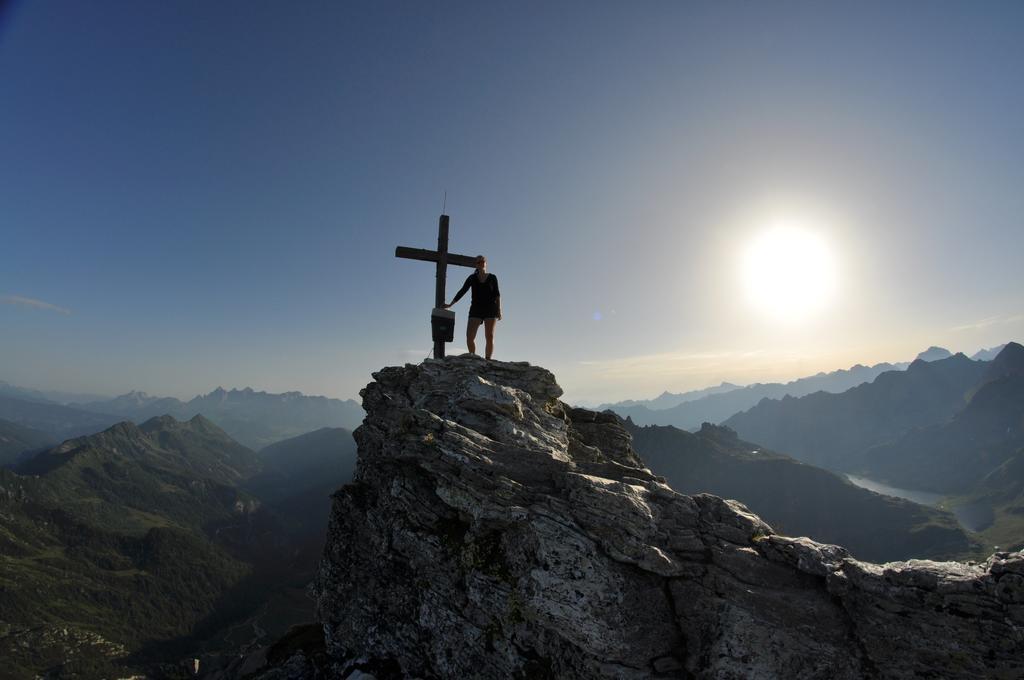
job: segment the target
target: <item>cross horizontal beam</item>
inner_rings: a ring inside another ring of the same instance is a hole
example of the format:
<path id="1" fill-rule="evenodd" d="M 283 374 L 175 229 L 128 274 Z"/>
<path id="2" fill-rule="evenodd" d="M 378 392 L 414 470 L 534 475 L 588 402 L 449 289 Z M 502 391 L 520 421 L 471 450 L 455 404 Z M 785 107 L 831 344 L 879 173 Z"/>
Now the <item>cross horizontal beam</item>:
<path id="1" fill-rule="evenodd" d="M 400 246 L 396 247 L 395 256 L 401 258 L 411 259 L 434 262 L 439 262 L 439 253 L 435 250 L 412 248 Z M 448 264 L 457 265 L 466 267 L 475 268 L 476 264 L 476 257 L 447 253 L 446 258 Z"/>

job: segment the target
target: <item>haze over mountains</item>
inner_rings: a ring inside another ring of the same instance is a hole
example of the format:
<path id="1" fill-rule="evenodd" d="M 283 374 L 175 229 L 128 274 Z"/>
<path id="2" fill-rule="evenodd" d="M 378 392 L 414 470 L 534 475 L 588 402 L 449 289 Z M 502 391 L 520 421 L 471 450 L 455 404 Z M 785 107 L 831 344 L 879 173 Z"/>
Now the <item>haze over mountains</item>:
<path id="1" fill-rule="evenodd" d="M 0 419 L 44 434 L 56 442 L 81 435 L 95 433 L 123 419 L 114 415 L 89 411 L 52 402 L 34 401 L 13 397 L 0 396 Z"/>
<path id="2" fill-rule="evenodd" d="M 700 399 L 706 396 L 728 392 L 741 388 L 743 386 L 723 381 L 721 384 L 707 388 L 680 393 L 665 391 L 656 398 L 648 400 L 626 400 L 612 404 L 603 404 L 597 407 L 597 410 L 601 410 L 639 406 L 654 410 L 660 410 L 672 408 L 680 404 Z"/>
<path id="3" fill-rule="evenodd" d="M 887 371 L 872 382 L 865 383 L 841 393 L 818 392 L 799 397 L 785 396 L 780 399 L 763 399 L 754 407 L 728 418 L 723 424 L 737 431 L 742 437 L 757 441 L 807 462 L 828 467 L 848 468 L 851 458 L 869 447 L 891 440 L 911 428 L 925 426 L 951 418 L 965 403 L 964 395 L 984 374 L 987 363 L 972 361 L 961 353 L 947 359 L 931 362 L 916 360 L 904 371 Z"/>
<path id="4" fill-rule="evenodd" d="M 744 387 L 725 382 L 713 387 L 681 393 L 664 392 L 656 398 L 648 400 L 629 400 L 599 405 L 598 410 L 610 409 L 624 418 L 629 417 L 638 425 L 669 425 L 693 431 L 700 427 L 703 422 L 718 423 L 741 411 L 751 408 L 764 398 L 779 399 L 786 396 L 799 397 L 821 391 L 833 393 L 840 393 L 858 385 L 872 381 L 884 372 L 905 369 L 911 364 L 907 363 L 881 363 L 870 366 L 858 364 L 848 369 L 825 372 L 784 383 L 758 383 Z M 932 361 L 947 358 L 953 354 L 945 348 L 932 346 L 918 354 L 915 360 Z M 1005 345 L 979 350 L 971 358 L 983 361 L 991 360 Z"/>
<path id="5" fill-rule="evenodd" d="M 687 430 L 698 429 L 703 422 L 717 423 L 740 411 L 747 409 L 766 398 L 780 398 L 786 395 L 800 396 L 818 391 L 842 392 L 856 385 L 871 381 L 883 372 L 903 369 L 906 365 L 881 363 L 873 366 L 856 365 L 850 368 L 815 375 L 785 383 L 759 383 L 743 387 L 734 386 L 724 383 L 710 393 L 703 390 L 673 396 L 682 400 L 674 406 L 658 409 L 650 405 L 656 402 L 662 404 L 670 403 L 673 399 L 666 399 L 664 395 L 650 402 L 635 402 L 631 405 L 622 405 L 628 402 L 602 405 L 599 410 L 610 409 L 624 418 L 629 417 L 638 425 L 668 425 Z"/>
<path id="6" fill-rule="evenodd" d="M 51 390 L 39 390 L 15 386 L 0 379 L 0 396 L 4 396 L 35 401 L 51 402 L 66 405 L 78 402 L 83 402 L 101 400 L 108 398 L 97 394 Z"/>
<path id="7" fill-rule="evenodd" d="M 141 392 L 133 392 L 113 398 L 77 403 L 62 404 L 43 398 L 42 392 L 5 385 L 4 395 L 0 397 L 0 419 L 47 437 L 51 444 L 69 438 L 97 432 L 126 418 L 138 424 L 156 416 L 168 415 L 187 420 L 198 414 L 208 418 L 246 446 L 257 448 L 324 427 L 342 427 L 353 430 L 362 421 L 362 408 L 354 401 L 304 395 L 298 392 L 275 394 L 253 390 L 249 388 L 226 390 L 220 388 L 185 402 L 170 397 L 153 397 Z M 17 457 L 13 446 L 5 446 L 0 438 L 0 465 L 9 464 Z"/>
<path id="8" fill-rule="evenodd" d="M 135 420 L 144 420 L 155 415 L 168 414 L 180 418 L 189 418 L 196 414 L 202 414 L 219 425 L 234 438 L 250 447 L 257 448 L 323 427 L 344 427 L 352 430 L 361 422 L 363 415 L 361 407 L 353 400 L 342 400 L 318 396 L 307 396 L 297 392 L 273 394 L 248 388 L 227 390 L 220 387 L 205 395 L 200 395 L 186 402 L 173 398 L 152 397 L 140 392 L 132 392 L 109 400 L 79 404 L 81 408 L 92 411 L 110 413 Z"/>

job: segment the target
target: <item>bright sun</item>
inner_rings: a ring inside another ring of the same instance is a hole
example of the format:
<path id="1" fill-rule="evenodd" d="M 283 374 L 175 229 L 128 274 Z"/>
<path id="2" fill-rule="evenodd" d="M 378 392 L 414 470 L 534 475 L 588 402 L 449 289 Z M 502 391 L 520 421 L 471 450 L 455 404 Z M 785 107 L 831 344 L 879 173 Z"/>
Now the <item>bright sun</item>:
<path id="1" fill-rule="evenodd" d="M 757 234 L 749 243 L 742 255 L 741 272 L 744 289 L 748 300 L 758 311 L 782 322 L 799 322 L 825 307 L 832 297 L 836 284 L 836 268 L 833 256 L 825 241 L 813 231 L 794 224 L 778 223 Z"/>

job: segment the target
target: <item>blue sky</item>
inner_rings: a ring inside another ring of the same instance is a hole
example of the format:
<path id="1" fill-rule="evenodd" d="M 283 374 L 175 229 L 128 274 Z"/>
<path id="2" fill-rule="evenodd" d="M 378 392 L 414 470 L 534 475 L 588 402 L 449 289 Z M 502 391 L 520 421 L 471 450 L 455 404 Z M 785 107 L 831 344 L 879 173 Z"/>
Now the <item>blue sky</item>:
<path id="1" fill-rule="evenodd" d="M 1024 336 L 1024 301 L 1019 254 L 1024 251 L 1024 3 L 498 3 L 22 2 L 0 15 L 0 150 L 0 379 L 27 386 L 118 393 L 133 388 L 185 397 L 220 385 L 354 397 L 374 369 L 427 356 L 432 266 L 393 258 L 395 245 L 432 247 L 445 191 L 454 252 L 487 255 L 504 293 L 496 357 L 538 363 L 555 371 L 569 398 L 589 402 L 650 395 L 718 383 L 790 378 L 861 362 L 906 360 L 931 343 L 969 351 Z M 737 255 L 774 214 L 808 222 L 835 252 L 839 285 L 827 308 L 798 324 L 776 324 L 745 304 L 737 283 Z M 453 270 L 448 289 L 454 292 L 468 270 Z"/>

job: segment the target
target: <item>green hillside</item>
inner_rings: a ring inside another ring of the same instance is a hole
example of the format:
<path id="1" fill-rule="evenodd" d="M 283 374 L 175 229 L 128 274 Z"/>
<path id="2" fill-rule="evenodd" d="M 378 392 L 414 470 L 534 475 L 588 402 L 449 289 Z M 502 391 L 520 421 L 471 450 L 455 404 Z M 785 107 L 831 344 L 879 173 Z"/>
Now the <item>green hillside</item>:
<path id="1" fill-rule="evenodd" d="M 127 677 L 139 672 L 154 677 L 188 677 L 182 661 L 200 657 L 207 671 L 229 663 L 243 650 L 283 635 L 289 626 L 313 620 L 312 603 L 304 594 L 321 555 L 331 494 L 352 477 L 356 448 L 349 430 L 327 428 L 279 443 L 257 454 L 233 440 L 221 428 L 199 415 L 185 422 L 161 415 L 138 426 L 125 421 L 94 435 L 72 439 L 36 455 L 13 470 L 0 470 L 0 654 L 5 662 L 0 677 Z"/>
<path id="2" fill-rule="evenodd" d="M 68 441 L 27 461 L 14 472 L 0 469 L 0 508 L 5 520 L 0 526 L 0 608 L 5 639 L 17 639 L 27 644 L 10 645 L 4 662 L 28 676 L 45 671 L 57 677 L 98 673 L 123 661 L 126 652 L 134 652 L 154 643 L 187 637 L 253 569 L 237 546 L 219 536 L 221 527 L 259 524 L 258 500 L 230 484 L 254 473 L 259 467 L 257 455 L 230 440 L 220 429 L 199 418 L 187 423 L 157 418 L 139 427 L 125 422 L 98 434 Z M 65 650 L 58 663 L 43 651 L 62 647 L 51 639 L 57 629 L 71 629 L 75 637 L 103 641 Z"/>

